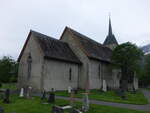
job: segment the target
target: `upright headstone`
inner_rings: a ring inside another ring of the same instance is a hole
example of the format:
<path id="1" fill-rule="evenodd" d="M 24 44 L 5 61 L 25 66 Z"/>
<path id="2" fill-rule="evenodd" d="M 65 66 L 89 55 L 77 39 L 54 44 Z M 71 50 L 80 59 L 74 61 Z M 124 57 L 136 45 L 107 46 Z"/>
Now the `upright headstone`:
<path id="1" fill-rule="evenodd" d="M 136 74 L 135 72 L 133 84 L 135 86 L 133 86 L 136 91 L 138 88 L 138 77 L 137 79 Z"/>
<path id="2" fill-rule="evenodd" d="M 76 88 L 73 89 L 75 95 L 76 94 L 78 93 L 78 89 Z"/>
<path id="3" fill-rule="evenodd" d="M 19 97 L 24 97 L 24 88 L 21 88 Z"/>
<path id="4" fill-rule="evenodd" d="M 42 93 L 41 100 L 45 100 L 46 98 L 46 93 L 45 89 Z"/>
<path id="5" fill-rule="evenodd" d="M 3 101 L 3 103 L 9 103 L 10 90 L 8 89 L 6 89 Z"/>
<path id="6" fill-rule="evenodd" d="M 69 86 L 68 89 L 68 93 L 71 93 L 72 88 Z"/>
<path id="7" fill-rule="evenodd" d="M 31 99 L 32 97 L 32 87 L 30 85 L 27 90 L 27 94 L 26 94 L 28 99 Z"/>
<path id="8" fill-rule="evenodd" d="M 88 93 L 83 93 L 83 102 L 82 111 L 87 112 L 89 108 L 89 104 Z"/>
<path id="9" fill-rule="evenodd" d="M 4 109 L 0 106 L 0 113 L 4 113 Z"/>
<path id="10" fill-rule="evenodd" d="M 74 106 L 74 92 L 75 91 L 71 90 L 70 99 L 70 105 L 73 106 Z"/>
<path id="11" fill-rule="evenodd" d="M 54 103 L 55 101 L 55 96 L 54 89 L 53 87 L 49 95 L 48 99 L 48 103 Z"/>
<path id="12" fill-rule="evenodd" d="M 107 87 L 106 80 L 103 80 L 103 85 L 102 89 L 105 93 L 107 91 Z"/>

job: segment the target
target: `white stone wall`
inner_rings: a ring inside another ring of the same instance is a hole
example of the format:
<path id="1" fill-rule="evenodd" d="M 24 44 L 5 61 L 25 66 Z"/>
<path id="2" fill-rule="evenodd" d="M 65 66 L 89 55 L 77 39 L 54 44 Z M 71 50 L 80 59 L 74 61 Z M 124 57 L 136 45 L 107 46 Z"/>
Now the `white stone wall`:
<path id="1" fill-rule="evenodd" d="M 29 85 L 33 87 L 35 89 L 36 89 L 40 90 L 41 88 L 41 79 L 42 67 L 41 69 L 43 60 L 42 52 L 39 46 L 36 41 L 36 38 L 31 35 L 31 36 L 28 42 L 21 58 L 19 63 L 18 78 L 18 88 L 23 87 L 27 85 L 29 86 Z M 31 67 L 32 65 L 31 72 L 31 76 L 29 80 L 27 79 L 28 73 L 28 68 L 27 59 L 29 55 L 29 53 L 31 53 L 32 61 Z"/>
<path id="2" fill-rule="evenodd" d="M 78 68 L 78 64 L 74 64 L 66 62 L 64 62 L 56 60 L 45 60 L 44 69 L 44 73 L 43 77 L 44 81 L 44 90 L 49 91 L 53 88 L 56 90 L 67 90 L 68 86 L 71 86 L 73 88 L 77 88 L 78 86 L 78 70 L 79 72 Z M 70 67 L 72 71 L 71 74 L 71 82 L 69 79 L 69 73 Z"/>

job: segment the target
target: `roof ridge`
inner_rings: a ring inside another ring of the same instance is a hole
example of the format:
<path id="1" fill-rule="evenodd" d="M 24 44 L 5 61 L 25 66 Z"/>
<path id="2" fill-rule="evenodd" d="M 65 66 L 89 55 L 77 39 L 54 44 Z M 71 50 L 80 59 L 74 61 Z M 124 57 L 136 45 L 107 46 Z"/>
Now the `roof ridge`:
<path id="1" fill-rule="evenodd" d="M 37 37 L 38 35 L 39 37 L 45 39 L 43 38 L 48 39 L 49 39 L 60 42 L 67 44 L 67 43 L 63 41 L 50 36 L 44 34 L 33 30 L 29 30 L 31 31 L 32 34 L 33 32 L 33 36 L 35 33 Z"/>
<path id="2" fill-rule="evenodd" d="M 83 38 L 85 38 L 92 41 L 93 42 L 99 45 L 100 46 L 104 47 L 109 49 L 109 48 L 102 44 L 96 41 L 85 35 L 80 33 L 80 32 L 77 31 L 67 26 L 65 27 L 67 28 L 72 32 L 76 34 L 77 33 L 78 34 Z"/>
<path id="3" fill-rule="evenodd" d="M 32 30 L 30 30 L 31 33 L 36 34 L 36 35 L 42 37 L 40 38 L 50 38 L 55 40 L 59 40 L 55 38 L 44 34 L 43 33 Z M 43 37 L 43 36 L 44 36 L 45 37 Z"/>

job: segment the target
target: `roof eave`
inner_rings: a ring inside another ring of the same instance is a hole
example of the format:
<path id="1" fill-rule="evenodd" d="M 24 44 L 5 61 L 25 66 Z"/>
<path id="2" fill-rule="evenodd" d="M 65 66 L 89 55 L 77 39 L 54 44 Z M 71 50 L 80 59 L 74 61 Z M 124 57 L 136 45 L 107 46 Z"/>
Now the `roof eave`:
<path id="1" fill-rule="evenodd" d="M 57 60 L 65 62 L 68 62 L 76 64 L 82 65 L 82 62 L 78 61 L 73 61 L 64 59 L 56 58 L 57 57 L 44 56 L 44 59 L 51 60 Z"/>

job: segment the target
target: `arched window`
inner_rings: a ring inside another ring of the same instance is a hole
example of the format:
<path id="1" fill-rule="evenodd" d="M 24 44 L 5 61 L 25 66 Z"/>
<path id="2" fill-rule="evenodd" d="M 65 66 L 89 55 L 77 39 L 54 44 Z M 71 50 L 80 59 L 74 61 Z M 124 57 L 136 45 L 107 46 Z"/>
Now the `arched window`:
<path id="1" fill-rule="evenodd" d="M 72 79 L 72 69 L 70 67 L 69 72 L 69 81 L 73 80 Z"/>
<path id="2" fill-rule="evenodd" d="M 26 78 L 30 79 L 31 75 L 31 71 L 32 65 L 31 67 L 32 62 L 32 58 L 30 53 L 27 59 L 28 71 L 28 77 Z"/>

